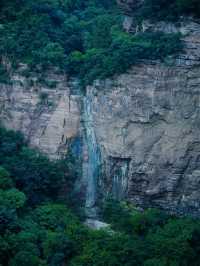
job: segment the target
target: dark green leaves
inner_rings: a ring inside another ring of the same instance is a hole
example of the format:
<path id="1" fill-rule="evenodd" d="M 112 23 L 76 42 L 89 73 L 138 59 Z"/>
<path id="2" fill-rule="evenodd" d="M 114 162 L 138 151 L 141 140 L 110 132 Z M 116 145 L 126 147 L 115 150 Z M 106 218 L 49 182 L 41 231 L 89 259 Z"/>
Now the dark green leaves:
<path id="1" fill-rule="evenodd" d="M 192 15 L 198 17 L 200 16 L 200 4 L 199 0 L 145 0 L 142 6 L 138 11 L 137 16 L 139 20 L 144 19 L 149 19 L 153 21 L 160 20 L 176 21 L 179 20 L 180 16 L 187 15 Z"/>
<path id="2" fill-rule="evenodd" d="M 56 67 L 70 75 L 79 77 L 84 85 L 90 84 L 96 79 L 103 79 L 111 77 L 116 74 L 120 74 L 125 72 L 133 65 L 142 59 L 159 59 L 163 60 L 168 56 L 179 52 L 181 47 L 181 42 L 179 36 L 172 34 L 153 33 L 149 34 L 144 33 L 140 34 L 135 37 L 122 31 L 122 15 L 118 9 L 115 1 L 77 0 L 64 0 L 60 1 L 56 0 L 46 0 L 26 1 L 21 5 L 17 5 L 17 0 L 8 3 L 3 1 L 0 13 L 0 37 L 0 51 L 13 62 L 24 62 L 33 68 L 41 68 L 46 69 Z M 163 12 L 170 16 L 169 10 L 177 10 L 172 8 L 175 0 L 166 1 L 150 0 L 146 0 L 138 15 L 142 19 L 148 17 L 149 14 L 158 19 L 165 16 Z M 7 73 L 0 68 L 0 76 L 4 80 Z M 177 0 L 181 6 L 187 6 L 186 2 L 182 3 L 183 0 Z"/>

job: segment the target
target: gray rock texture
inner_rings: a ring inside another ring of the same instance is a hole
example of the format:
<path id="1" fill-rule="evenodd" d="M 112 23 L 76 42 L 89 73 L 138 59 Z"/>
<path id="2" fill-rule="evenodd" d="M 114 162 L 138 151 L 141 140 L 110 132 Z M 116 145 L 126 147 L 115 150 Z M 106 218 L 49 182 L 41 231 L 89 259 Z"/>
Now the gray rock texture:
<path id="1" fill-rule="evenodd" d="M 49 73 L 46 78 L 50 84 L 55 84 L 55 88 L 50 88 L 50 85 L 45 84 L 38 81 L 36 76 L 33 76 L 26 78 L 19 73 L 14 73 L 11 78 L 11 85 L 0 85 L 0 118 L 3 125 L 10 129 L 19 130 L 25 135 L 31 146 L 40 148 L 39 149 L 43 152 L 49 155 L 50 158 L 55 159 L 60 158 L 64 153 L 65 155 L 70 140 L 79 135 L 80 111 L 80 97 L 75 95 L 70 95 L 70 90 L 67 84 L 66 77 L 61 75 L 51 74 Z"/>
<path id="2" fill-rule="evenodd" d="M 169 67 L 158 65 L 142 65 L 133 68 L 131 72 L 118 78 L 113 88 L 108 90 L 104 84 L 93 99 L 93 112 L 97 142 L 100 146 L 105 171 L 104 178 L 100 180 L 100 190 L 107 194 L 112 194 L 118 199 L 126 198 L 142 206 L 155 206 L 170 210 L 198 212 L 200 205 L 199 195 L 200 191 L 200 104 L 200 86 L 199 82 L 200 68 L 196 67 L 195 71 L 177 66 Z"/>
<path id="3" fill-rule="evenodd" d="M 200 216 L 200 24 L 196 22 L 184 22 L 177 26 L 161 23 L 155 25 L 145 22 L 142 30 L 163 30 L 169 32 L 182 32 L 185 48 L 185 52 L 175 58 L 169 58 L 165 63 L 155 62 L 142 62 L 125 74 L 106 81 L 96 81 L 93 86 L 88 87 L 84 97 L 74 91 L 64 75 L 48 74 L 46 80 L 56 82 L 56 88 L 51 88 L 36 81 L 36 77 L 24 78 L 19 72 L 12 75 L 12 85 L 0 85 L 0 120 L 6 127 L 22 131 L 32 146 L 38 147 L 52 158 L 58 158 L 67 152 L 67 147 L 72 139 L 81 137 L 83 145 L 83 177 L 79 184 L 79 188 L 85 196 L 88 207 L 94 208 L 98 199 L 110 195 L 118 199 L 127 199 L 140 207 L 158 207 L 168 211 L 182 214 L 187 213 Z M 98 178 L 97 171 L 100 173 Z"/>
<path id="4" fill-rule="evenodd" d="M 88 87 L 88 93 L 93 93 L 92 113 L 97 141 L 101 150 L 104 173 L 99 182 L 99 189 L 105 195 L 112 195 L 118 199 L 126 198 L 136 204 L 143 207 L 153 206 L 181 214 L 188 213 L 195 215 L 200 215 L 200 86 L 200 24 L 190 23 L 181 26 L 178 30 L 184 32 L 185 52 L 167 64 L 156 62 L 144 62 L 134 67 L 126 74 L 117 77 L 112 81 L 98 82 L 92 87 Z"/>

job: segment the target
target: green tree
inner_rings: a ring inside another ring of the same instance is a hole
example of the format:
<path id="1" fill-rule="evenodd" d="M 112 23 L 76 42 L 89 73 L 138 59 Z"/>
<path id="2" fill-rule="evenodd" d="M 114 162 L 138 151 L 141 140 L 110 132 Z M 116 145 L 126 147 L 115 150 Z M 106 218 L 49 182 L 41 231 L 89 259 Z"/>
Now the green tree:
<path id="1" fill-rule="evenodd" d="M 39 258 L 31 253 L 32 252 L 25 251 L 21 251 L 17 253 L 11 261 L 10 260 L 9 266 L 26 266 L 28 265 L 33 266 L 42 266 L 42 264 Z"/>
<path id="2" fill-rule="evenodd" d="M 5 190 L 0 190 L 0 205 L 2 206 L 6 206 L 10 208 L 18 209 L 23 207 L 25 203 L 26 199 L 25 193 L 21 192 L 15 188 L 11 188 L 13 189 Z"/>
<path id="3" fill-rule="evenodd" d="M 9 173 L 5 168 L 1 167 L 0 168 L 0 189 L 8 189 L 14 186 L 12 179 L 11 180 L 10 175 Z"/>
<path id="4" fill-rule="evenodd" d="M 46 238 L 43 243 L 43 245 L 44 255 L 49 265 L 61 265 L 64 263 L 68 263 L 74 254 L 74 245 L 73 241 L 68 238 L 67 236 L 60 232 L 48 232 Z"/>

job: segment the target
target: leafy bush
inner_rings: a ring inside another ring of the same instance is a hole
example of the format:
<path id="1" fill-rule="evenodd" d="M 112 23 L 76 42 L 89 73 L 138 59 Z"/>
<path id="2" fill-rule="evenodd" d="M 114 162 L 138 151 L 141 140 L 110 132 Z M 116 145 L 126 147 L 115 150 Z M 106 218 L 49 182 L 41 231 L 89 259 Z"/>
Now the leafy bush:
<path id="1" fill-rule="evenodd" d="M 10 265 L 11 266 L 20 266 L 18 265 L 25 266 L 29 265 L 32 266 L 36 266 L 41 265 L 40 262 L 39 258 L 31 253 L 32 252 L 24 251 L 20 251 L 20 252 L 16 254 L 14 258 L 11 260 Z"/>
<path id="2" fill-rule="evenodd" d="M 96 79 L 103 79 L 108 78 L 116 74 L 120 74 L 125 72 L 133 65 L 144 59 L 156 60 L 157 59 L 164 61 L 167 56 L 170 56 L 179 52 L 182 50 L 182 44 L 180 41 L 180 36 L 177 34 L 149 33 L 146 33 L 135 36 L 131 36 L 127 33 L 118 32 L 113 32 L 111 41 L 110 46 L 106 49 L 98 48 L 92 48 L 87 50 L 86 53 L 76 52 L 72 53 L 69 62 L 69 68 L 72 74 L 79 75 L 84 84 L 90 84 Z"/>
<path id="3" fill-rule="evenodd" d="M 26 200 L 26 196 L 21 192 L 15 188 L 7 190 L 6 191 L 0 190 L 0 204 L 6 206 L 16 209 L 21 208 L 24 206 Z"/>
<path id="4" fill-rule="evenodd" d="M 143 258 L 141 262 L 140 259 L 136 265 L 155 266 L 160 265 L 164 266 L 171 265 L 191 265 L 195 266 L 199 265 L 200 260 L 199 251 L 199 246 L 198 242 L 200 238 L 199 227 L 200 229 L 200 220 L 189 218 L 179 218 L 171 216 L 157 210 L 150 209 L 143 212 L 138 211 L 132 207 L 124 203 L 120 203 L 115 201 L 110 200 L 105 203 L 103 211 L 103 216 L 106 221 L 110 222 L 115 230 L 117 229 L 126 234 L 131 239 L 135 239 L 133 252 L 136 252 L 139 258 Z M 143 254 L 140 253 L 142 247 L 145 250 Z"/>
<path id="5" fill-rule="evenodd" d="M 60 266 L 64 265 L 75 266 L 134 266 L 165 266 L 172 265 L 195 266 L 200 265 L 200 220 L 189 218 L 179 218 L 171 216 L 157 210 L 150 209 L 143 212 L 136 210 L 132 205 L 125 202 L 116 202 L 111 199 L 105 202 L 101 217 L 111 225 L 112 231 L 103 230 L 97 231 L 85 227 L 66 205 L 65 201 L 62 201 L 47 192 L 52 189 L 51 182 L 55 182 L 54 178 L 42 180 L 47 175 L 52 176 L 52 171 L 58 171 L 54 163 L 50 162 L 35 151 L 28 149 L 22 135 L 0 128 L 0 159 L 4 166 L 0 168 L 0 262 L 2 266 L 19 266 L 23 265 L 40 266 Z M 33 204 L 31 186 L 33 187 L 34 192 L 40 199 Z M 25 177 L 30 175 L 30 170 L 32 173 L 29 187 Z M 41 201 L 41 192 L 45 195 L 45 201 Z M 47 185 L 44 190 L 44 182 L 48 180 Z M 21 156 L 25 149 L 26 157 Z M 58 172 L 57 178 L 62 178 Z M 63 172 L 66 168 L 61 168 Z"/>
<path id="6" fill-rule="evenodd" d="M 37 151 L 28 148 L 26 143 L 21 134 L 10 131 L 0 128 L 0 165 L 3 165 L 10 173 L 11 178 L 15 181 L 17 188 L 23 191 L 28 196 L 27 200 L 30 205 L 34 205 L 46 200 L 50 198 L 55 200 L 59 198 L 59 194 L 61 191 L 64 184 L 68 188 L 69 194 L 65 196 L 68 201 L 71 196 L 70 191 L 71 191 L 76 178 L 76 173 L 75 168 L 71 168 L 71 161 L 67 160 L 51 162 L 48 158 L 44 156 Z M 1 167 L 0 172 L 0 185 L 2 179 L 5 180 L 6 173 Z M 5 187 L 9 185 L 5 181 L 1 186 Z"/>
<path id="7" fill-rule="evenodd" d="M 3 0 L 1 4 L 0 19 L 0 37 L 0 50 L 1 54 L 10 59 L 13 63 L 20 62 L 25 62 L 32 68 L 39 69 L 39 71 L 52 67 L 56 67 L 72 76 L 75 75 L 82 79 L 83 86 L 91 83 L 96 79 L 103 79 L 118 74 L 126 72 L 130 67 L 141 59 L 162 59 L 180 51 L 180 39 L 177 35 L 151 34 L 141 34 L 135 37 L 123 32 L 122 27 L 122 17 L 118 9 L 115 1 L 79 0 L 74 1 L 68 0 L 59 1 L 57 0 L 38 0 L 34 2 L 30 0 L 26 1 L 20 0 L 7 1 Z M 144 7 L 140 12 L 140 16 L 145 17 L 149 14 L 156 15 L 158 10 L 169 13 L 167 8 L 171 9 L 171 5 L 166 0 L 162 0 L 161 3 L 157 0 L 146 0 Z M 4 80 L 7 73 L 0 69 L 0 77 Z"/>
<path id="8" fill-rule="evenodd" d="M 142 19 L 147 18 L 145 19 L 156 20 L 163 20 L 176 21 L 183 15 L 192 15 L 198 17 L 200 17 L 200 2 L 197 0 L 145 0 L 142 6 L 138 11 L 137 17 L 141 20 Z"/>
<path id="9" fill-rule="evenodd" d="M 13 187 L 13 182 L 11 178 L 10 177 L 9 172 L 5 169 L 6 168 L 0 167 L 0 189 L 8 189 Z"/>

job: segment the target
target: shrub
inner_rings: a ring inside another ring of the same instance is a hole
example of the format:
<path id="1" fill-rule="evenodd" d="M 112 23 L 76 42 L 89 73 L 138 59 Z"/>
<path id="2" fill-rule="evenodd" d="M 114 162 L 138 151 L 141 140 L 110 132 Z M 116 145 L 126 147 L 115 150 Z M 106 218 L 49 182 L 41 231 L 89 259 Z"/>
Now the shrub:
<path id="1" fill-rule="evenodd" d="M 0 128 L 0 164 L 6 168 L 10 173 L 11 178 L 16 182 L 16 187 L 27 195 L 27 200 L 30 205 L 34 205 L 51 198 L 55 200 L 61 196 L 59 196 L 64 184 L 67 186 L 69 193 L 65 195 L 66 202 L 71 196 L 70 191 L 71 191 L 76 178 L 76 171 L 71 167 L 71 163 L 68 159 L 61 161 L 57 161 L 53 162 L 43 155 L 36 151 L 28 148 L 24 139 L 21 134 L 10 131 Z"/>
<path id="2" fill-rule="evenodd" d="M 9 173 L 5 168 L 1 167 L 0 168 L 0 189 L 5 189 L 3 190 L 13 187 L 13 185 L 14 185 Z"/>
<path id="3" fill-rule="evenodd" d="M 197 0 L 145 0 L 141 8 L 137 11 L 137 16 L 139 20 L 146 18 L 154 21 L 157 20 L 163 20 L 176 21 L 183 15 L 192 15 L 198 17 L 200 17 L 200 2 Z"/>
<path id="4" fill-rule="evenodd" d="M 132 65 L 143 59 L 162 59 L 179 51 L 181 41 L 179 37 L 173 34 L 169 35 L 159 34 L 141 34 L 136 37 L 130 35 L 123 32 L 121 15 L 118 9 L 115 1 L 78 0 L 74 1 L 69 0 L 59 1 L 48 1 L 38 0 L 34 3 L 30 0 L 23 2 L 23 5 L 18 4 L 18 0 L 14 0 L 11 2 L 3 1 L 0 13 L 0 23 L 3 23 L 3 27 L 0 27 L 0 32 L 3 38 L 0 38 L 0 51 L 14 63 L 19 62 L 26 62 L 31 68 L 43 70 L 54 67 L 58 68 L 71 76 L 76 75 L 81 79 L 84 86 L 91 83 L 96 79 L 103 79 L 126 72 Z M 169 0 L 171 1 L 146 0 L 141 10 L 138 11 L 138 16 L 142 19 L 150 15 L 157 19 L 165 18 L 177 15 L 187 9 L 188 4 L 187 0 Z M 6 71 L 0 68 L 0 77 L 6 77 Z M 193 0 L 194 4 L 190 7 L 191 11 L 196 8 L 196 2 Z"/>

